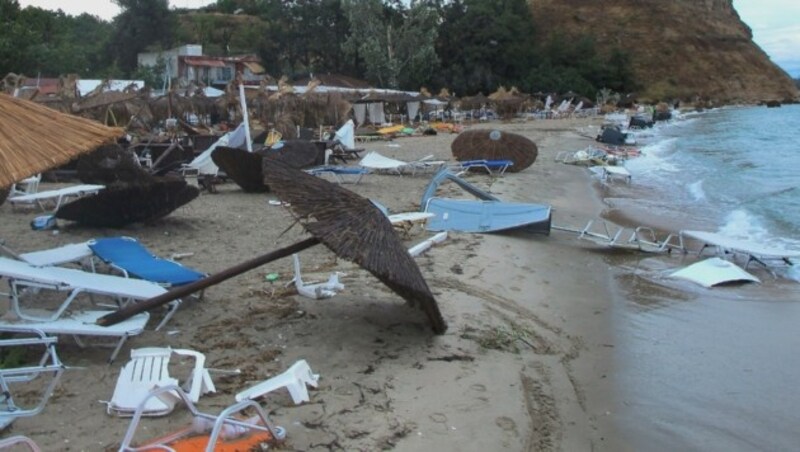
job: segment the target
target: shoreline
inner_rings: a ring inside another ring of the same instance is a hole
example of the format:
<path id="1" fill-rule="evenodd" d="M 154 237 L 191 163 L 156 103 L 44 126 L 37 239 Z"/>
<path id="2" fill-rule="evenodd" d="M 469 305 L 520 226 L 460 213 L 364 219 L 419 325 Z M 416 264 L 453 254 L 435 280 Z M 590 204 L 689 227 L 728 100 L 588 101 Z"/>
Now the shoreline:
<path id="1" fill-rule="evenodd" d="M 205 352 L 210 368 L 242 369 L 240 376 L 212 375 L 219 392 L 201 397 L 199 407 L 215 413 L 232 402 L 232 394 L 285 369 L 302 357 L 321 377 L 319 389 L 311 392 L 311 402 L 295 407 L 284 391 L 269 395 L 264 402 L 277 424 L 288 428 L 287 450 L 318 450 L 336 446 L 346 449 L 449 450 L 620 450 L 610 413 L 615 398 L 613 381 L 612 276 L 603 256 L 568 235 L 555 231 L 550 236 L 457 234 L 416 260 L 451 328 L 444 336 L 432 336 L 421 312 L 406 308 L 398 297 L 357 266 L 338 259 L 322 246 L 301 253 L 304 279 L 324 280 L 331 271 L 342 271 L 346 291 L 330 300 L 307 300 L 282 286 L 291 276 L 290 261 L 285 258 L 208 289 L 203 301 L 187 300 L 162 332 L 150 331 L 130 339 L 114 365 L 104 365 L 108 350 L 97 348 L 78 349 L 66 337 L 59 342 L 59 354 L 67 365 L 87 368 L 68 370 L 43 413 L 33 418 L 16 420 L 11 432 L 30 436 L 45 450 L 63 447 L 65 438 L 74 450 L 97 450 L 118 444 L 129 422 L 108 416 L 97 400 L 107 400 L 131 348 L 166 345 Z M 283 208 L 266 204 L 273 196 L 243 194 L 234 184 L 225 184 L 216 195 L 205 194 L 154 225 L 138 225 L 115 231 L 66 227 L 57 234 L 29 229 L 30 214 L 11 213 L 8 204 L 0 207 L 4 219 L 0 233 L 15 250 L 30 251 L 101 236 L 131 235 L 160 256 L 193 252 L 182 263 L 212 273 L 304 236 L 297 226 L 280 236 L 292 220 Z M 554 162 L 557 151 L 582 149 L 592 141 L 575 133 L 576 127 L 602 119 L 578 119 L 475 125 L 471 128 L 498 128 L 531 137 L 540 148 L 536 163 L 525 171 L 496 178 L 470 174 L 469 180 L 505 200 L 544 202 L 554 206 L 555 225 L 597 217 L 604 208 L 586 169 Z M 428 177 L 369 175 L 351 190 L 381 202 L 395 212 L 415 210 Z M 430 154 L 452 161 L 449 146 L 455 134 L 363 144 L 367 150 L 377 150 L 386 156 L 410 161 Z M 186 417 L 178 413 L 148 422 L 148 427 L 174 430 Z M 279 283 L 265 283 L 265 274 L 279 273 Z M 408 242 L 415 243 L 426 236 L 417 232 Z M 81 422 L 69 422 L 79 412 Z"/>

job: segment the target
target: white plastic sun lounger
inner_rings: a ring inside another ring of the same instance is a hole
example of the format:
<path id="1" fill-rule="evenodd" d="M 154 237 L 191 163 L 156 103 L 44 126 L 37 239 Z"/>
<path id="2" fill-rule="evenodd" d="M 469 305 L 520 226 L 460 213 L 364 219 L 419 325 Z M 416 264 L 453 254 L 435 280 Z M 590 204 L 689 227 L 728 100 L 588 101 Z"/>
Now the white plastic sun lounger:
<path id="1" fill-rule="evenodd" d="M 414 174 L 419 171 L 438 170 L 445 165 L 445 161 L 437 161 L 431 160 L 432 155 L 415 161 L 409 162 L 398 160 L 384 156 L 374 151 L 369 153 L 360 161 L 359 165 L 370 170 L 380 172 L 385 172 L 400 175 L 406 172 Z"/>
<path id="2" fill-rule="evenodd" d="M 601 180 L 608 181 L 619 179 L 626 183 L 630 184 L 632 179 L 632 175 L 626 168 L 619 166 L 593 166 L 588 169 L 594 173 L 600 176 Z"/>
<path id="3" fill-rule="evenodd" d="M 44 191 L 32 194 L 27 194 L 8 198 L 8 200 L 14 208 L 21 204 L 32 205 L 36 205 L 44 212 L 48 211 L 48 205 L 53 204 L 52 211 L 56 211 L 66 201 L 71 199 L 95 194 L 106 187 L 103 185 L 95 185 L 85 184 Z"/>
<path id="4" fill-rule="evenodd" d="M 780 260 L 788 264 L 790 258 L 800 258 L 800 251 L 784 248 L 769 246 L 746 240 L 735 239 L 718 233 L 692 230 L 684 230 L 680 232 L 680 236 L 696 240 L 703 244 L 698 254 L 701 254 L 707 247 L 716 247 L 718 253 L 722 254 L 727 253 L 737 253 L 747 256 L 747 262 L 744 266 L 745 270 L 751 261 L 755 261 L 766 267 L 770 266 L 764 261 L 773 260 Z"/>
<path id="5" fill-rule="evenodd" d="M 109 296 L 125 302 L 148 299 L 164 293 L 166 289 L 159 285 L 148 281 L 95 273 L 74 269 L 54 266 L 36 267 L 24 262 L 0 257 L 0 276 L 8 279 L 10 287 L 11 309 L 21 319 L 32 321 L 53 321 L 61 317 L 78 295 L 83 294 Z M 27 287 L 67 292 L 67 297 L 55 311 L 50 311 L 42 318 L 23 311 L 20 305 L 21 290 Z M 180 303 L 178 302 L 171 306 L 170 310 L 157 328 L 161 327 L 174 313 Z"/>
<path id="6" fill-rule="evenodd" d="M 14 367 L 7 364 L 0 370 L 0 389 L 2 389 L 3 399 L 0 405 L 0 430 L 4 429 L 19 417 L 30 417 L 39 414 L 44 408 L 60 378 L 64 370 L 56 352 L 55 345 L 58 338 L 46 336 L 44 332 L 30 328 L 0 328 L 0 334 L 15 336 L 0 339 L 0 350 L 4 351 L 3 356 L 7 356 L 14 350 L 20 351 L 39 347 L 42 354 L 38 361 L 24 366 Z M 39 401 L 35 406 L 30 408 L 17 405 L 12 392 L 12 387 L 16 390 L 16 384 L 27 384 L 43 374 L 50 374 L 49 384 L 43 387 Z M 10 347 L 20 347 L 15 350 Z"/>
<path id="7" fill-rule="evenodd" d="M 29 438 L 25 436 L 19 435 L 10 437 L 0 440 L 0 450 L 12 450 L 11 448 L 20 445 L 24 445 L 32 452 L 41 452 L 41 450 L 35 442 Z M 18 450 L 17 448 L 13 450 Z"/>
<path id="8" fill-rule="evenodd" d="M 120 452 L 150 451 L 157 450 L 169 451 L 184 450 L 212 452 L 218 450 L 263 450 L 265 442 L 271 446 L 286 439 L 286 432 L 284 428 L 273 425 L 266 411 L 257 403 L 251 400 L 244 400 L 228 407 L 217 415 L 200 412 L 181 388 L 174 385 L 152 390 L 137 409 L 119 449 Z M 132 445 L 145 407 L 149 398 L 159 398 L 165 396 L 170 397 L 177 396 L 176 402 L 182 401 L 190 413 L 191 424 L 179 430 L 154 439 L 138 441 L 139 446 Z M 255 416 L 242 420 L 241 414 L 246 410 L 255 411 Z"/>
<path id="9" fill-rule="evenodd" d="M 143 312 L 112 326 L 101 326 L 96 324 L 97 319 L 114 311 L 83 311 L 78 313 L 63 315 L 58 320 L 37 322 L 22 320 L 0 319 L 0 330 L 5 329 L 33 328 L 49 335 L 71 335 L 81 347 L 86 345 L 81 338 L 85 336 L 99 338 L 113 338 L 117 340 L 115 344 L 109 361 L 113 361 L 127 338 L 141 334 L 149 318 L 149 313 Z"/>
<path id="10" fill-rule="evenodd" d="M 87 242 L 63 245 L 59 247 L 37 251 L 26 253 L 18 254 L 17 258 L 35 266 L 57 266 L 69 263 L 84 262 L 90 262 L 93 255 L 92 251 L 89 247 Z"/>
<path id="11" fill-rule="evenodd" d="M 670 274 L 670 277 L 688 280 L 708 288 L 724 283 L 739 282 L 760 282 L 760 280 L 734 264 L 728 261 L 715 257 L 694 264 Z"/>

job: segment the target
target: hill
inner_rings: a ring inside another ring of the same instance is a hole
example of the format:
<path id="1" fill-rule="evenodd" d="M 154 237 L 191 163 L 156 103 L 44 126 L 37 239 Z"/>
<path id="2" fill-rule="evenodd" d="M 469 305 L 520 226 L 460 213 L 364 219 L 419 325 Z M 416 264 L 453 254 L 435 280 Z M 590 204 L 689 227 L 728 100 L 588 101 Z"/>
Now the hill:
<path id="1" fill-rule="evenodd" d="M 640 97 L 652 100 L 673 98 L 690 99 L 697 97 L 725 103 L 793 99 L 798 98 L 798 91 L 790 76 L 771 61 L 764 51 L 753 42 L 751 29 L 741 21 L 730 0 L 589 0 L 534 0 L 531 5 L 540 38 L 547 39 L 555 33 L 569 36 L 593 35 L 598 48 L 622 47 L 630 54 L 636 80 L 641 88 Z"/>

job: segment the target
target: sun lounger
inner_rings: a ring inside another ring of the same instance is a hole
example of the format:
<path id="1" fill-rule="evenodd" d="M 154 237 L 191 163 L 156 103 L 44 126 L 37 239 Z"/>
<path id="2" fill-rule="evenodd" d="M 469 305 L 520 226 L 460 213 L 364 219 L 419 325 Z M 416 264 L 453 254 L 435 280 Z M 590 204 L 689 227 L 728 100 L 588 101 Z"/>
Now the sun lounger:
<path id="1" fill-rule="evenodd" d="M 53 321 L 36 321 L 0 319 L 0 330 L 5 329 L 33 328 L 49 335 L 71 335 L 81 347 L 86 344 L 82 338 L 86 336 L 96 338 L 112 338 L 117 341 L 112 343 L 113 350 L 109 361 L 113 362 L 128 337 L 135 336 L 141 333 L 149 319 L 149 313 L 143 312 L 112 326 L 101 326 L 96 324 L 96 320 L 114 311 L 84 311 L 72 314 L 66 314 Z"/>
<path id="2" fill-rule="evenodd" d="M 44 212 L 49 211 L 48 206 L 54 206 L 49 210 L 56 211 L 65 202 L 71 199 L 95 194 L 106 187 L 102 185 L 77 185 L 58 189 L 39 192 L 32 194 L 28 194 L 7 198 L 13 208 L 22 205 L 36 205 Z"/>
<path id="3" fill-rule="evenodd" d="M 419 160 L 408 162 L 386 157 L 374 151 L 369 153 L 360 161 L 359 165 L 364 168 L 374 171 L 400 175 L 406 173 L 413 175 L 419 172 L 423 172 L 439 170 L 446 163 L 443 161 L 437 161 L 431 160 L 432 156 L 427 156 Z"/>
<path id="4" fill-rule="evenodd" d="M 502 175 L 511 166 L 513 166 L 513 161 L 509 160 L 489 160 L 482 159 L 478 160 L 472 160 L 462 161 L 455 167 L 458 172 L 457 175 L 461 175 L 469 170 L 478 168 L 483 169 L 490 175 Z"/>
<path id="5" fill-rule="evenodd" d="M 308 173 L 317 176 L 321 176 L 328 175 L 332 177 L 334 181 L 340 184 L 348 183 L 357 184 L 360 182 L 364 175 L 370 172 L 364 168 L 360 168 L 339 166 L 323 166 L 304 170 Z"/>
<path id="6" fill-rule="evenodd" d="M 172 411 L 176 400 L 166 395 L 159 398 L 148 398 L 149 393 L 155 388 L 169 386 L 178 385 L 178 380 L 170 376 L 168 366 L 172 355 L 187 356 L 194 358 L 195 363 L 185 387 L 190 400 L 196 403 L 202 394 L 216 391 L 215 387 L 205 366 L 205 356 L 201 353 L 191 350 L 163 348 L 144 348 L 131 350 L 131 359 L 122 369 L 118 378 L 113 395 L 107 406 L 107 413 L 123 417 L 132 416 L 146 398 L 147 402 L 141 406 L 141 415 L 146 416 L 159 416 L 167 414 Z M 178 394 L 172 394 L 176 399 Z"/>
<path id="7" fill-rule="evenodd" d="M 4 339 L 0 339 L 0 356 L 4 356 L 4 364 L 0 372 L 0 385 L 3 395 L 3 399 L 0 405 L 0 430 L 4 429 L 19 417 L 30 417 L 39 414 L 44 408 L 60 378 L 64 370 L 56 352 L 55 345 L 58 338 L 46 336 L 44 332 L 31 328 L 12 328 L 6 327 L 0 329 Z M 50 383 L 45 386 L 38 403 L 33 408 L 28 408 L 17 405 L 11 388 L 17 389 L 16 384 L 27 384 L 43 374 L 51 374 Z M 17 366 L 7 358 L 11 356 L 14 350 L 24 351 L 35 347 L 41 347 L 42 354 L 34 364 Z"/>
<path id="8" fill-rule="evenodd" d="M 93 253 L 86 242 L 69 244 L 59 247 L 16 255 L 17 258 L 35 266 L 57 266 L 69 263 L 80 262 L 86 262 L 91 265 Z"/>
<path id="9" fill-rule="evenodd" d="M 8 279 L 10 287 L 11 310 L 21 319 L 32 321 L 55 321 L 63 315 L 77 297 L 82 294 L 108 296 L 118 300 L 119 304 L 147 299 L 165 293 L 166 289 L 152 282 L 84 271 L 76 269 L 50 266 L 44 267 L 36 267 L 21 261 L 0 257 L 0 276 Z M 47 311 L 44 317 L 32 315 L 21 308 L 20 297 L 26 288 L 54 290 L 69 293 L 54 311 Z M 159 325 L 157 330 L 173 315 L 179 304 L 179 302 L 172 304 L 168 313 Z"/>
<path id="10" fill-rule="evenodd" d="M 0 440 L 0 450 L 18 450 L 18 448 L 12 449 L 14 447 L 18 445 L 24 445 L 32 452 L 41 452 L 41 450 L 35 442 L 29 438 L 21 435 L 17 435 Z"/>
<path id="11" fill-rule="evenodd" d="M 617 179 L 619 179 L 629 184 L 631 183 L 632 177 L 631 173 L 625 168 L 621 166 L 593 166 L 588 169 L 594 173 L 600 176 L 601 179 L 605 181 L 611 181 Z"/>
<path id="12" fill-rule="evenodd" d="M 718 233 L 690 230 L 684 230 L 679 233 L 682 239 L 687 237 L 702 242 L 702 247 L 697 254 L 702 254 L 705 249 L 709 247 L 715 247 L 719 254 L 732 253 L 747 256 L 747 261 L 744 267 L 746 269 L 750 262 L 754 261 L 759 263 L 765 267 L 770 268 L 766 261 L 782 261 L 783 263 L 790 264 L 790 259 L 795 258 L 800 258 L 800 250 L 795 250 L 779 247 L 769 246 L 751 241 L 732 238 Z"/>
<path id="13" fill-rule="evenodd" d="M 147 399 L 143 400 L 137 409 L 120 447 L 119 452 L 150 451 L 154 450 L 177 451 L 202 451 L 206 452 L 264 450 L 264 444 L 273 445 L 284 440 L 286 436 L 285 429 L 273 425 L 264 409 L 257 403 L 251 400 L 244 400 L 226 408 L 218 415 L 200 412 L 181 388 L 172 385 L 152 391 L 147 398 L 177 395 L 177 400 L 184 403 L 192 416 L 191 424 L 177 431 L 152 440 L 140 441 L 140 446 L 133 446 L 135 436 Z M 254 410 L 256 414 L 248 419 L 242 419 L 238 417 L 245 409 Z"/>
<path id="14" fill-rule="evenodd" d="M 90 240 L 87 245 L 94 254 L 104 262 L 120 272 L 126 277 L 133 277 L 156 283 L 166 287 L 185 285 L 203 278 L 205 274 L 172 261 L 155 256 L 136 239 L 128 237 L 115 237 Z"/>

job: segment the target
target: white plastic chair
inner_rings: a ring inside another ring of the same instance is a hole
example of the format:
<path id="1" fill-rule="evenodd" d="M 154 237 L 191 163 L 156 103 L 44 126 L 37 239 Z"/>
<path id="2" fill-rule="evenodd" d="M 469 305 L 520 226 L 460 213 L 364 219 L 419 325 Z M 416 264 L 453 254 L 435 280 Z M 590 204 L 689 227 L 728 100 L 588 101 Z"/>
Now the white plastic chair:
<path id="1" fill-rule="evenodd" d="M 202 394 L 216 391 L 215 387 L 205 366 L 205 357 L 202 353 L 191 350 L 152 347 L 131 350 L 131 359 L 121 370 L 112 398 L 107 405 L 107 413 L 125 417 L 132 416 L 141 404 L 142 416 L 160 416 L 170 413 L 173 409 L 177 399 L 166 393 L 160 397 L 152 398 L 146 397 L 156 388 L 178 385 L 178 380 L 170 376 L 168 367 L 172 354 L 192 357 L 195 361 L 193 369 L 185 384 L 189 399 L 193 402 L 197 402 Z"/>
<path id="2" fill-rule="evenodd" d="M 320 299 L 329 298 L 335 296 L 338 291 L 344 290 L 344 285 L 339 282 L 339 272 L 333 272 L 326 283 L 306 284 L 302 279 L 300 267 L 299 256 L 295 253 L 293 257 L 295 275 L 293 281 L 299 294 L 314 299 Z"/>
<path id="3" fill-rule="evenodd" d="M 39 184 L 41 180 L 41 174 L 37 174 L 37 175 L 24 179 L 12 185 L 10 193 L 11 197 L 17 196 L 34 194 L 38 192 Z"/>
<path id="4" fill-rule="evenodd" d="M 299 404 L 310 401 L 307 385 L 316 388 L 318 387 L 319 375 L 313 373 L 307 362 L 301 359 L 283 373 L 262 382 L 248 389 L 238 393 L 235 397 L 236 401 L 240 402 L 244 400 L 253 400 L 275 390 L 286 387 L 295 404 Z"/>

